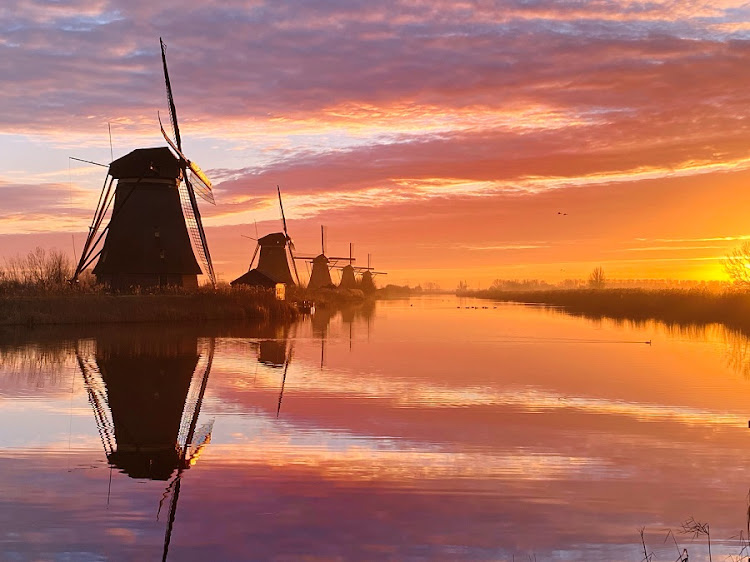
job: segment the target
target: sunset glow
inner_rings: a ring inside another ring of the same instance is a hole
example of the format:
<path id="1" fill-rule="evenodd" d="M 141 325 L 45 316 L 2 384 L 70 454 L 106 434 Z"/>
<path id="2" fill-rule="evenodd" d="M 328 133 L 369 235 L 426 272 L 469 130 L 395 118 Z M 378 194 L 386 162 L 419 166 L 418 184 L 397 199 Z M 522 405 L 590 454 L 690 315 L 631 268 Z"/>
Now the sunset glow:
<path id="1" fill-rule="evenodd" d="M 158 38 L 165 39 L 186 154 L 203 168 L 215 184 L 216 207 L 203 206 L 208 239 L 220 279 L 229 280 L 246 269 L 252 249 L 241 236 L 280 230 L 275 185 L 282 186 L 291 236 L 302 253 L 317 251 L 320 224 L 328 225 L 328 249 L 333 253 L 346 252 L 351 241 L 361 262 L 369 252 L 390 283 L 486 286 L 496 278 L 581 279 L 600 264 L 611 278 L 724 279 L 720 259 L 749 235 L 747 181 L 750 177 L 749 95 L 745 77 L 750 51 L 750 9 L 741 1 L 694 3 L 616 1 L 591 3 L 523 2 L 504 3 L 396 0 L 374 4 L 242 1 L 194 4 L 75 0 L 64 3 L 13 2 L 0 8 L 0 106 L 0 260 L 39 246 L 79 252 L 104 179 L 105 169 L 68 160 L 72 156 L 106 164 L 138 147 L 163 146 L 156 113 L 167 114 Z"/>

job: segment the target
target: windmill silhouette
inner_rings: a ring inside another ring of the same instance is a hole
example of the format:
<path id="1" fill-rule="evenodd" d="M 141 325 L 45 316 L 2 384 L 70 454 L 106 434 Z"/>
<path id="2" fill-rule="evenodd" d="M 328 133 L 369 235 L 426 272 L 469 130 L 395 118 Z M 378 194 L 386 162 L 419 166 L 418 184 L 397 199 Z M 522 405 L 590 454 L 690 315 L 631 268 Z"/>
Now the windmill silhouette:
<path id="1" fill-rule="evenodd" d="M 352 289 L 357 288 L 357 284 L 355 274 L 355 270 L 352 264 L 357 259 L 352 256 L 353 246 L 351 242 L 349 245 L 349 257 L 347 259 L 349 263 L 341 268 L 341 280 L 339 284 L 339 288 L 344 289 Z"/>
<path id="2" fill-rule="evenodd" d="M 78 265 L 71 280 L 75 283 L 83 271 L 99 258 L 93 271 L 99 282 L 119 291 L 137 287 L 167 286 L 198 287 L 197 276 L 202 272 L 191 246 L 191 238 L 211 282 L 215 287 L 216 279 L 195 193 L 214 205 L 211 182 L 199 167 L 184 155 L 166 62 L 166 45 L 160 40 L 162 58 L 170 115 L 176 141 L 169 138 L 159 120 L 162 133 L 174 153 L 167 147 L 138 149 L 110 163 Z M 109 223 L 103 226 L 109 214 Z"/>
<path id="3" fill-rule="evenodd" d="M 296 256 L 295 259 L 310 262 L 312 266 L 310 277 L 308 284 L 308 289 L 331 288 L 335 288 L 331 278 L 330 271 L 335 265 L 337 261 L 349 259 L 344 257 L 329 257 L 326 255 L 325 240 L 325 227 L 321 224 L 321 253 L 316 256 Z"/>
<path id="4" fill-rule="evenodd" d="M 373 293 L 376 289 L 374 281 L 374 277 L 378 275 L 387 275 L 387 273 L 375 271 L 373 267 L 371 267 L 371 254 L 368 254 L 368 258 L 367 267 L 355 267 L 355 270 L 361 274 L 360 283 L 360 287 L 364 293 Z"/>
<path id="5" fill-rule="evenodd" d="M 283 232 L 279 232 L 268 234 L 256 240 L 256 246 L 251 258 L 247 273 L 231 282 L 231 286 L 244 285 L 271 287 L 278 283 L 283 283 L 290 286 L 294 286 L 295 282 L 288 264 L 292 264 L 297 286 L 299 282 L 299 277 L 295 262 L 294 249 L 294 243 L 288 232 L 280 190 L 277 185 L 277 190 L 283 227 Z M 258 256 L 257 267 L 253 269 L 256 256 Z"/>

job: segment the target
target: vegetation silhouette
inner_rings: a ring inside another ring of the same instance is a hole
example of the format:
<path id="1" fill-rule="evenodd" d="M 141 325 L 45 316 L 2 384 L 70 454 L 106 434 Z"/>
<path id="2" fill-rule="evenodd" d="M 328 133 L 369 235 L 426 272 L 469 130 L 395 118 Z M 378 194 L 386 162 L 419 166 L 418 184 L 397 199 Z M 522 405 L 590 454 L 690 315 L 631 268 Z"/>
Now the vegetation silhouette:
<path id="1" fill-rule="evenodd" d="M 528 291 L 487 290 L 466 292 L 460 294 L 502 302 L 512 302 L 558 308 L 569 314 L 590 318 L 607 318 L 640 321 L 652 319 L 670 324 L 693 325 L 705 325 L 717 322 L 750 336 L 750 292 L 734 291 L 713 292 L 700 288 L 684 290 L 675 289 L 652 290 L 611 288 L 607 289 L 555 289 Z"/>
<path id="2" fill-rule="evenodd" d="M 725 271 L 736 287 L 747 290 L 750 289 L 750 241 L 746 241 L 738 247 L 733 250 L 721 261 Z"/>

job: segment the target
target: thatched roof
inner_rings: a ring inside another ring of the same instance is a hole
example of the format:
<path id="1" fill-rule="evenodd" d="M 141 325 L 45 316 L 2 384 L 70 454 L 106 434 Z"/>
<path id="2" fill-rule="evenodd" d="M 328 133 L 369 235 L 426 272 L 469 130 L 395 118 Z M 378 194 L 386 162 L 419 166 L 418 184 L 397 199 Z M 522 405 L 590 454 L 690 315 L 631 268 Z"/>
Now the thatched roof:
<path id="1" fill-rule="evenodd" d="M 252 269 L 238 278 L 230 282 L 230 286 L 245 285 L 258 287 L 271 288 L 275 287 L 276 283 L 278 282 L 267 275 L 261 272 L 256 269 Z"/>

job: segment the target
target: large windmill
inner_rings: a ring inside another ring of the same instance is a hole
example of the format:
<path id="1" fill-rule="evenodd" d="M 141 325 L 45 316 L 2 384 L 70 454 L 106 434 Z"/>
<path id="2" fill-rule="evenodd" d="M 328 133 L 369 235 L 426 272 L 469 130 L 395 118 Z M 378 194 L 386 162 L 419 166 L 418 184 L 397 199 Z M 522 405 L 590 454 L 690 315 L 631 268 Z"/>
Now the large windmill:
<path id="1" fill-rule="evenodd" d="M 308 289 L 315 289 L 327 287 L 335 287 L 331 279 L 330 270 L 339 260 L 345 260 L 349 258 L 337 257 L 330 257 L 326 256 L 325 243 L 325 233 L 324 226 L 321 225 L 321 253 L 316 256 L 295 256 L 295 259 L 308 261 L 312 264 L 312 269 L 308 285 Z"/>
<path id="2" fill-rule="evenodd" d="M 191 245 L 191 238 L 211 282 L 215 286 L 216 280 L 195 193 L 213 204 L 212 184 L 201 169 L 184 155 L 166 63 L 165 44 L 160 40 L 164 73 L 171 120 L 175 135 L 174 143 L 161 126 L 162 133 L 176 154 L 166 147 L 137 149 L 110 164 L 83 250 L 72 280 L 76 282 L 80 274 L 98 258 L 93 271 L 99 282 L 119 291 L 135 287 L 171 286 L 198 287 L 197 276 L 201 271 Z M 107 215 L 110 221 L 103 227 Z"/>
<path id="3" fill-rule="evenodd" d="M 248 268 L 248 272 L 231 282 L 231 286 L 240 285 L 248 285 L 272 287 L 279 282 L 291 286 L 296 285 L 289 266 L 291 262 L 297 284 L 299 284 L 299 277 L 295 262 L 294 245 L 292 240 L 288 233 L 280 190 L 277 185 L 277 190 L 282 219 L 283 231 L 269 234 L 257 239 L 257 243 Z M 258 256 L 257 266 L 253 269 L 256 256 Z"/>

